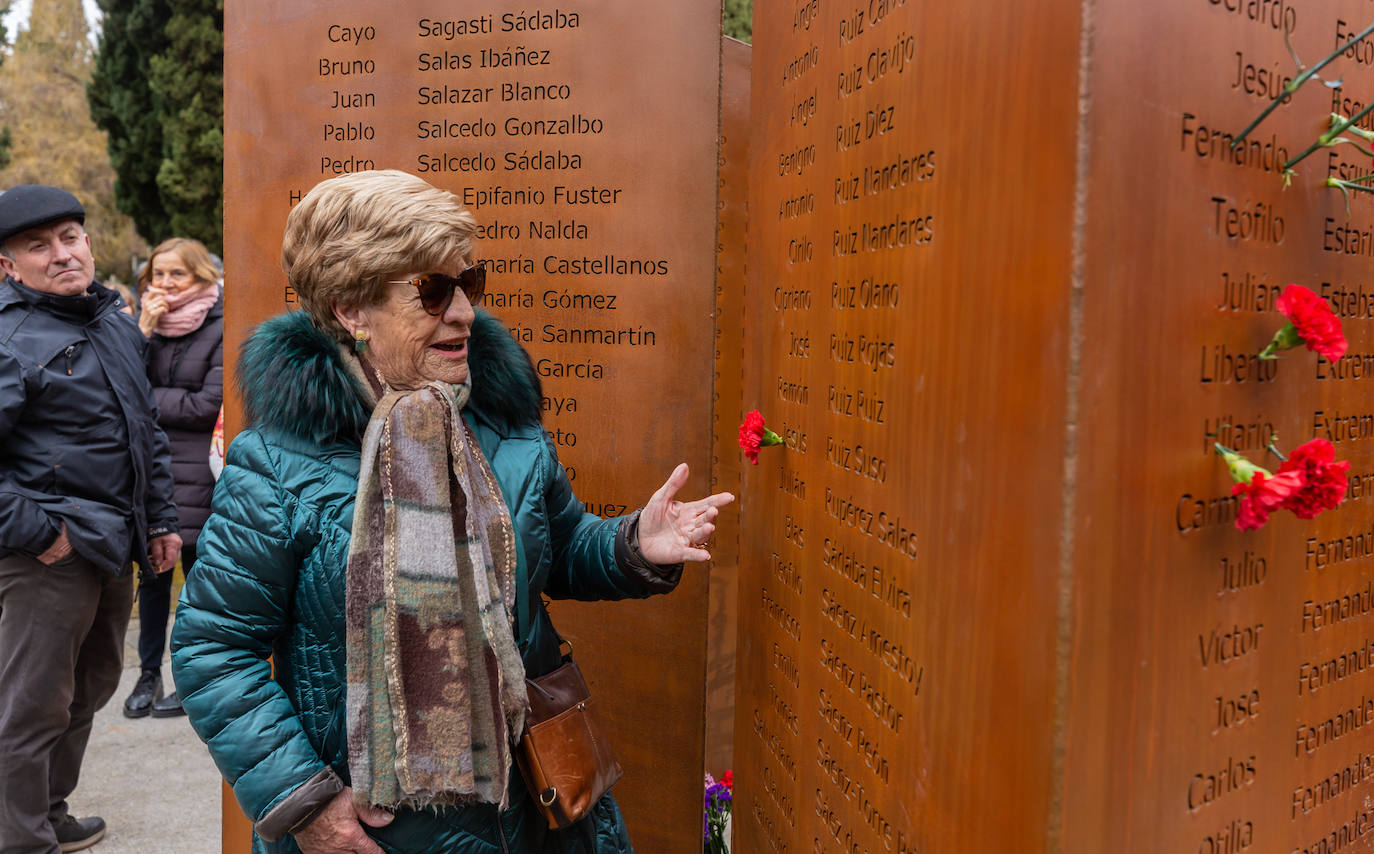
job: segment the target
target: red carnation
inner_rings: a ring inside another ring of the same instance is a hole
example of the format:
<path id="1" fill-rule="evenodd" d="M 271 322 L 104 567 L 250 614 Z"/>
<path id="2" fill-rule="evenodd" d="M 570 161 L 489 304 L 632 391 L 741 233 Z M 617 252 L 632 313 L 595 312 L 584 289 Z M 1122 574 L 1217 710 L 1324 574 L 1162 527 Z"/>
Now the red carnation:
<path id="1" fill-rule="evenodd" d="M 1295 347 L 1300 343 L 1305 344 L 1308 350 L 1316 352 L 1333 362 L 1339 360 L 1348 349 L 1348 344 L 1343 334 L 1340 321 L 1329 306 L 1328 302 L 1306 287 L 1290 283 L 1276 301 L 1276 306 L 1289 320 L 1259 355 L 1263 359 L 1274 359 L 1278 351 Z"/>
<path id="2" fill-rule="evenodd" d="M 726 770 L 721 779 L 721 783 L 724 784 L 727 790 L 733 791 L 733 774 L 732 770 Z"/>
<path id="3" fill-rule="evenodd" d="M 1243 531 L 1254 530 L 1263 526 L 1271 513 L 1278 509 L 1304 486 L 1302 472 L 1290 471 L 1268 476 L 1261 470 L 1256 470 L 1250 481 L 1235 483 L 1232 494 L 1241 496 L 1235 524 L 1238 529 Z"/>
<path id="4" fill-rule="evenodd" d="M 1332 443 L 1324 439 L 1314 439 L 1294 449 L 1278 470 L 1279 475 L 1289 472 L 1301 473 L 1304 479 L 1303 487 L 1285 500 L 1282 506 L 1301 518 L 1308 519 L 1314 518 L 1322 512 L 1337 507 L 1343 500 L 1347 490 L 1350 461 L 1335 461 L 1335 451 Z"/>
<path id="5" fill-rule="evenodd" d="M 756 466 L 758 462 L 759 448 L 783 444 L 782 438 L 772 431 L 765 427 L 765 419 L 757 409 L 748 413 L 739 429 L 739 444 L 746 456 Z"/>

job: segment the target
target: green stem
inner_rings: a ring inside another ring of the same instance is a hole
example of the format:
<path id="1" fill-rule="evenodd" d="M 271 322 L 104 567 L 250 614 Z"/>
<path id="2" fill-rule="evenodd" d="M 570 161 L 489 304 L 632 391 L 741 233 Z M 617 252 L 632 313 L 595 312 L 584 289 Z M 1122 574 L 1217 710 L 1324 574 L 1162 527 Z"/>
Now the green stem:
<path id="1" fill-rule="evenodd" d="M 1291 322 L 1287 322 L 1273 337 L 1269 343 L 1257 357 L 1261 360 L 1271 360 L 1279 358 L 1276 354 L 1281 351 L 1294 348 L 1302 344 L 1303 342 L 1297 331 L 1296 326 Z"/>
<path id="2" fill-rule="evenodd" d="M 1328 186 L 1335 186 L 1360 192 L 1374 193 L 1374 187 L 1366 186 L 1343 180 L 1333 178 L 1328 180 Z"/>
<path id="3" fill-rule="evenodd" d="M 1327 185 L 1340 189 L 1343 194 L 1343 198 L 1346 215 L 1350 216 L 1351 212 L 1350 205 L 1350 197 L 1345 185 L 1347 183 L 1337 180 L 1333 184 L 1333 179 L 1328 178 Z"/>
<path id="4" fill-rule="evenodd" d="M 1364 156 L 1374 158 L 1374 152 L 1367 149 L 1353 140 L 1345 137 L 1341 137 L 1331 141 L 1329 147 L 1333 147 L 1339 144 L 1345 143 L 1354 147 Z"/>
<path id="5" fill-rule="evenodd" d="M 1353 116 L 1319 136 L 1317 140 L 1304 151 L 1284 164 L 1284 170 L 1289 169 L 1321 147 L 1331 146 L 1333 140 L 1363 117 L 1374 111 L 1374 103 L 1371 103 Z"/>
<path id="6" fill-rule="evenodd" d="M 1264 473 L 1266 477 L 1272 476 L 1268 471 L 1256 465 L 1229 448 L 1218 443 L 1214 443 L 1214 448 L 1227 464 L 1230 475 L 1236 483 L 1249 483 L 1257 471 Z"/>
<path id="7" fill-rule="evenodd" d="M 1232 141 L 1230 148 L 1234 149 L 1247 137 L 1249 133 L 1274 111 L 1281 102 L 1295 91 L 1322 68 L 1348 49 L 1374 32 L 1374 24 L 1371 24 L 1350 41 L 1342 45 L 1312 68 L 1304 70 L 1284 88 L 1283 92 L 1271 101 L 1264 111 L 1238 134 Z"/>
<path id="8" fill-rule="evenodd" d="M 1366 130 L 1362 128 L 1352 126 L 1348 129 L 1352 133 L 1368 142 L 1374 143 L 1374 131 Z M 1344 121 L 1344 116 L 1336 113 L 1331 113 L 1331 126 L 1334 127 Z"/>
<path id="9" fill-rule="evenodd" d="M 1374 187 L 1364 186 L 1348 181 L 1329 177 L 1326 182 L 1327 186 L 1335 187 L 1341 190 L 1344 198 L 1346 214 L 1350 216 L 1350 201 L 1349 190 L 1354 190 L 1360 192 L 1374 193 Z"/>

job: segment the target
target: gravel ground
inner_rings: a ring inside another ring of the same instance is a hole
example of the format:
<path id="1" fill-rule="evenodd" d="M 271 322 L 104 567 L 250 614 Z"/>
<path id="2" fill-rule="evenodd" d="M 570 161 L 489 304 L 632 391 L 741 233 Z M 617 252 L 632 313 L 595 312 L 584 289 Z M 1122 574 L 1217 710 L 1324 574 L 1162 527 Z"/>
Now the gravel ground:
<path id="1" fill-rule="evenodd" d="M 221 781 L 206 749 L 184 717 L 128 719 L 122 715 L 122 705 L 140 674 L 136 649 L 138 621 L 135 616 L 127 636 L 121 685 L 114 698 L 97 714 L 79 785 L 69 804 L 77 816 L 99 815 L 108 823 L 106 837 L 87 851 L 103 854 L 218 854 L 221 850 Z M 163 677 L 166 690 L 172 690 L 169 668 L 164 661 Z"/>

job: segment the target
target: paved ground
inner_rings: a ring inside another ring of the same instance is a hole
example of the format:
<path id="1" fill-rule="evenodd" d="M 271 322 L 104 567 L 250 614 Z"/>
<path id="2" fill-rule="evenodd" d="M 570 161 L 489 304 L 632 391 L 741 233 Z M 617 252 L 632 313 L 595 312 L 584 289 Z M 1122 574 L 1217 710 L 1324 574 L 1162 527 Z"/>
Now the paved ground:
<path id="1" fill-rule="evenodd" d="M 206 750 L 183 717 L 164 719 L 145 718 L 133 720 L 122 717 L 122 704 L 140 674 L 135 646 L 138 624 L 136 615 L 127 638 L 124 659 L 126 664 L 117 696 L 97 714 L 79 785 L 69 803 L 77 816 L 98 815 L 107 820 L 107 836 L 89 851 L 98 854 L 210 854 L 220 853 L 220 778 Z M 171 691 L 170 672 L 164 663 L 163 680 Z"/>

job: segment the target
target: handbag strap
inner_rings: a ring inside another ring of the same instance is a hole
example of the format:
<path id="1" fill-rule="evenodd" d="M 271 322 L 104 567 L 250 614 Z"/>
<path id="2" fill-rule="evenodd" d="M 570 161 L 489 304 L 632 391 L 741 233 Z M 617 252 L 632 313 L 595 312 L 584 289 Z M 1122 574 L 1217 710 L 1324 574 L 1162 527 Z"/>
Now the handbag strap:
<path id="1" fill-rule="evenodd" d="M 532 602 L 538 597 L 541 611 L 546 609 L 542 597 L 533 596 L 528 584 L 526 570 L 522 561 L 517 561 L 516 582 L 518 586 L 517 591 L 516 616 L 517 618 L 516 633 L 519 638 L 517 644 L 522 655 L 528 647 L 534 629 L 535 615 Z M 565 645 L 569 650 L 563 656 L 566 661 L 571 659 L 571 644 L 557 630 L 549 619 L 549 629 L 557 640 L 560 653 Z"/>
<path id="2" fill-rule="evenodd" d="M 516 593 L 516 634 L 519 639 L 516 644 L 522 653 L 528 647 L 534 624 L 531 602 L 532 597 L 528 581 L 528 571 L 522 548 L 517 553 L 515 582 L 517 586 Z"/>
<path id="3" fill-rule="evenodd" d="M 516 620 L 515 633 L 518 639 L 517 645 L 522 654 L 528 648 L 535 627 L 536 617 L 534 602 L 538 601 L 540 611 L 545 609 L 543 597 L 531 591 L 528 576 L 528 569 L 523 558 L 523 549 L 517 552 L 517 562 L 515 581 L 517 585 L 516 596 Z M 549 620 L 549 626 L 561 649 L 567 642 Z"/>
<path id="4" fill-rule="evenodd" d="M 546 702 L 554 700 L 554 695 L 542 686 L 537 679 L 526 679 L 527 690 L 535 690 L 539 692 Z"/>

